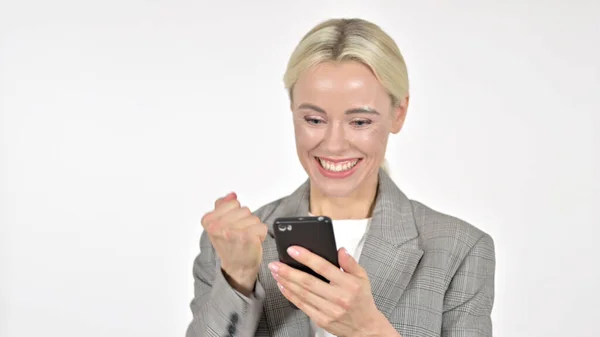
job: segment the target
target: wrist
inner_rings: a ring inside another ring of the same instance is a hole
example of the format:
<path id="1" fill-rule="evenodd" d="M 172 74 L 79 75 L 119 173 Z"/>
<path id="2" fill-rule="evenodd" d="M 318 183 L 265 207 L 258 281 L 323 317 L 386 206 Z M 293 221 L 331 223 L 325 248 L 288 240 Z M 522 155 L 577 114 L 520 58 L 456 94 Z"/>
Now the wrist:
<path id="1" fill-rule="evenodd" d="M 231 270 L 231 271 L 223 267 L 222 266 L 221 271 L 223 275 L 232 288 L 233 288 L 242 294 L 247 297 L 251 295 L 254 291 L 256 281 L 258 275 L 258 271 Z"/>
<path id="2" fill-rule="evenodd" d="M 377 310 L 369 321 L 370 324 L 363 326 L 362 330 L 356 334 L 356 337 L 360 336 L 363 337 L 401 337 L 400 335 L 383 314 Z"/>

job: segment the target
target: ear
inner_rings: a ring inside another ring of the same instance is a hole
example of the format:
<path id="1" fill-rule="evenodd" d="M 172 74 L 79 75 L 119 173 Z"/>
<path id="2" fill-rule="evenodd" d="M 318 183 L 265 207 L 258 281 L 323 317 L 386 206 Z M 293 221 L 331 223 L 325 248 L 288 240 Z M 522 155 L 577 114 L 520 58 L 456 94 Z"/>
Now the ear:
<path id="1" fill-rule="evenodd" d="M 409 102 L 409 94 L 404 98 L 406 99 L 401 100 L 398 106 L 394 107 L 392 124 L 391 133 L 396 134 L 402 129 L 406 116 L 408 108 Z"/>

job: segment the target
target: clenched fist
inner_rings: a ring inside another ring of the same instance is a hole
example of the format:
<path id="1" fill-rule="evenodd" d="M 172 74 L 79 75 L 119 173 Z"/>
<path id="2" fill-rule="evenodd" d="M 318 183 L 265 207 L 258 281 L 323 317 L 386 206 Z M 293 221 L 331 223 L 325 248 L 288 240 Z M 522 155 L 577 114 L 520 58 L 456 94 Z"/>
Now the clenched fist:
<path id="1" fill-rule="evenodd" d="M 215 206 L 214 210 L 204 215 L 200 221 L 221 261 L 222 271 L 232 287 L 248 297 L 253 291 L 262 259 L 262 244 L 267 234 L 267 226 L 246 207 L 241 206 L 235 193 L 229 193 L 228 195 L 215 201 Z"/>

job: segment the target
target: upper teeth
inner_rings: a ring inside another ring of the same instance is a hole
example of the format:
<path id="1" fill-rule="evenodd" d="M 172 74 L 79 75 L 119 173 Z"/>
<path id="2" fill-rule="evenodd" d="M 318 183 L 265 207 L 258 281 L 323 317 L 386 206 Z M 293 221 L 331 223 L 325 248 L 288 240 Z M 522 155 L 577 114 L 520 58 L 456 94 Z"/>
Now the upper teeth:
<path id="1" fill-rule="evenodd" d="M 334 163 L 320 158 L 318 158 L 319 161 L 322 166 L 326 169 L 330 171 L 338 172 L 345 171 L 350 169 L 356 165 L 358 161 L 358 159 L 351 160 L 347 161 Z"/>

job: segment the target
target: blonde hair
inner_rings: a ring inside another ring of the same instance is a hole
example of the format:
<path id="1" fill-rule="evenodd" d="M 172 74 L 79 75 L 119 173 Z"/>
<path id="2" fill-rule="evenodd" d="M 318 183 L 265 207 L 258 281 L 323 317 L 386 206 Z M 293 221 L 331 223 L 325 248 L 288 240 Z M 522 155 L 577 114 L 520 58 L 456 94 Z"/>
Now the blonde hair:
<path id="1" fill-rule="evenodd" d="M 406 64 L 402 55 L 394 40 L 377 25 L 366 20 L 355 18 L 349 19 L 338 18 L 325 21 L 312 28 L 301 40 L 290 57 L 283 80 L 291 101 L 293 88 L 301 74 L 308 69 L 320 63 L 327 62 L 358 61 L 369 67 L 382 85 L 389 93 L 392 105 L 397 106 L 408 96 L 409 88 L 409 82 Z M 381 166 L 385 172 L 389 173 L 385 159 Z"/>

